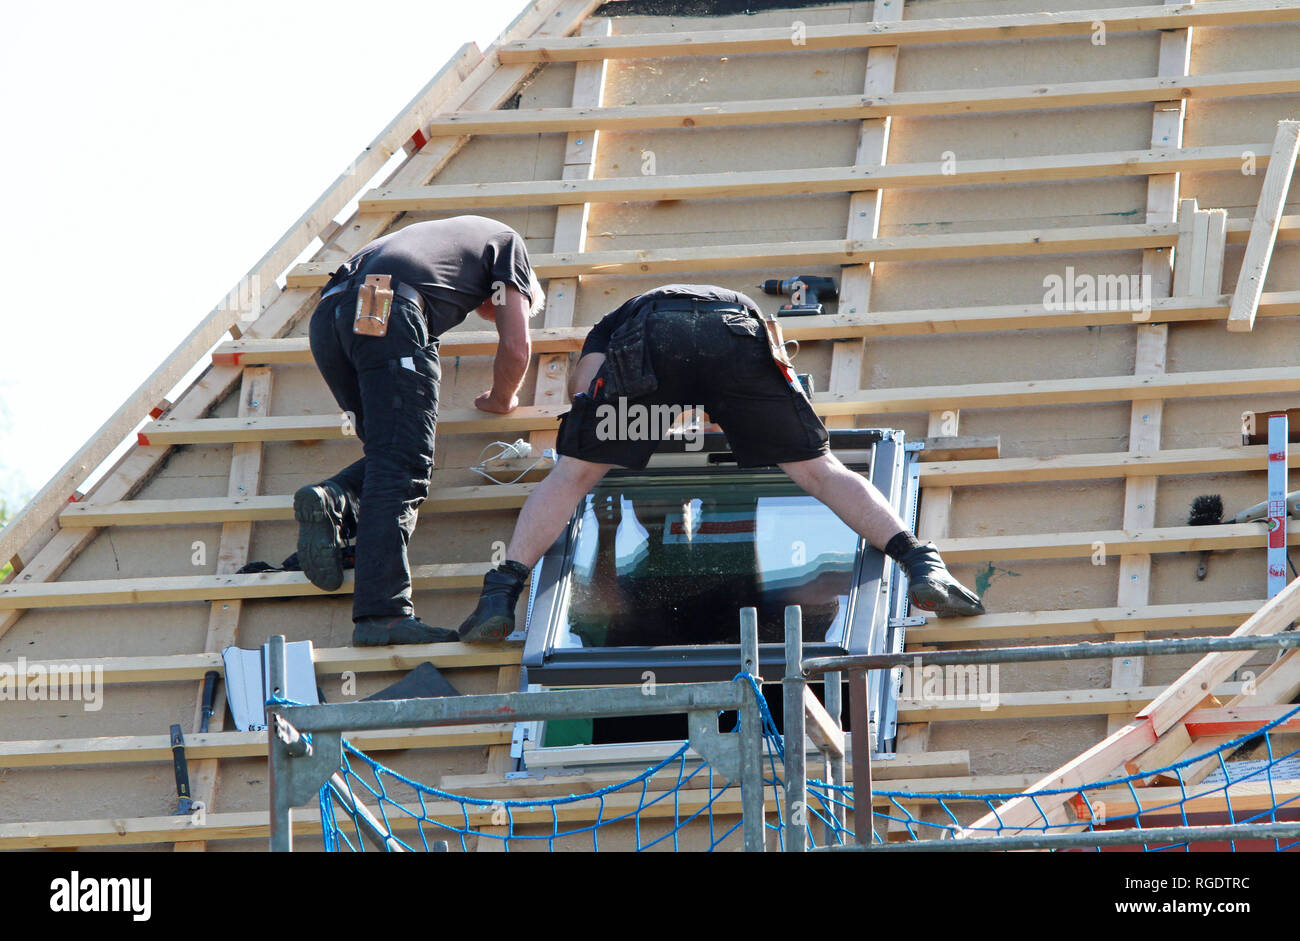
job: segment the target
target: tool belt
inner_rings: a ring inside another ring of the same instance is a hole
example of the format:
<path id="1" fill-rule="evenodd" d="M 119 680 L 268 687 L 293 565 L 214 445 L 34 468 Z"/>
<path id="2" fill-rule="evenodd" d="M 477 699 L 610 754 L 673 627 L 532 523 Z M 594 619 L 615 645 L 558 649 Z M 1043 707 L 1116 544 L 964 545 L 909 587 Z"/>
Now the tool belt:
<path id="1" fill-rule="evenodd" d="M 322 292 L 321 299 L 352 290 L 357 292 L 354 314 L 353 331 L 360 335 L 382 337 L 386 335 L 392 300 L 395 295 L 403 297 L 412 302 L 423 315 L 424 300 L 417 290 L 387 275 L 372 274 L 363 276 L 355 275 L 336 283 L 332 281 Z"/>
<path id="2" fill-rule="evenodd" d="M 661 311 L 723 312 L 755 316 L 754 312 L 738 304 L 721 301 L 703 301 L 686 298 L 667 297 L 656 302 L 627 321 L 612 333 L 606 354 L 610 380 L 601 388 L 605 401 L 621 397 L 634 398 L 652 393 L 658 388 L 658 380 L 653 371 L 646 335 L 649 314 Z M 762 324 L 768 347 L 774 361 L 791 387 L 802 395 L 807 394 L 795 375 L 793 365 L 785 350 L 786 344 L 776 317 L 759 312 L 758 318 Z"/>

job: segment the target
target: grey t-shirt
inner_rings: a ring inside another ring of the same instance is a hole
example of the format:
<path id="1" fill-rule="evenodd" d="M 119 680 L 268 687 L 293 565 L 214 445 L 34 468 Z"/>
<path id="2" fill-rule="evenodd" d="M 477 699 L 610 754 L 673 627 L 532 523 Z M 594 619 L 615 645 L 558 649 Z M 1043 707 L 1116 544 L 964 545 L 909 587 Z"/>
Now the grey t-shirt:
<path id="1" fill-rule="evenodd" d="M 486 217 L 467 215 L 448 219 L 415 223 L 370 242 L 333 273 L 337 280 L 355 275 L 387 274 L 420 292 L 425 302 L 425 313 L 431 337 L 436 337 L 465 320 L 469 312 L 491 297 L 497 282 L 513 286 L 531 300 L 530 278 L 531 268 L 523 237 L 507 225 Z"/>

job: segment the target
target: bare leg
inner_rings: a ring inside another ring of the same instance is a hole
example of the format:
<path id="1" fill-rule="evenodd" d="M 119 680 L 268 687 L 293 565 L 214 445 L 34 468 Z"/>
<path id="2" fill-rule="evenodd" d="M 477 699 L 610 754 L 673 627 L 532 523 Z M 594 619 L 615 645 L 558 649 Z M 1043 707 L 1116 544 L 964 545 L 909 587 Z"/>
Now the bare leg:
<path id="1" fill-rule="evenodd" d="M 863 477 L 849 470 L 831 453 L 812 460 L 782 464 L 781 469 L 797 484 L 832 510 L 841 519 L 874 547 L 883 551 L 890 540 L 899 533 L 909 530 L 876 487 Z M 907 551 L 897 559 L 909 578 L 909 598 L 915 606 L 943 617 L 979 615 L 985 613 L 981 600 L 952 577 L 932 543 L 926 543 Z"/>
<path id="2" fill-rule="evenodd" d="M 510 542 L 506 551 L 506 558 L 531 568 L 560 535 L 582 497 L 615 465 L 593 463 L 562 455 L 548 475 L 532 492 L 521 510 Z"/>
<path id="3" fill-rule="evenodd" d="M 892 537 L 908 528 L 879 491 L 870 481 L 848 469 L 831 453 L 811 460 L 781 464 L 780 468 L 797 484 L 832 510 L 840 519 L 877 549 L 883 550 Z"/>

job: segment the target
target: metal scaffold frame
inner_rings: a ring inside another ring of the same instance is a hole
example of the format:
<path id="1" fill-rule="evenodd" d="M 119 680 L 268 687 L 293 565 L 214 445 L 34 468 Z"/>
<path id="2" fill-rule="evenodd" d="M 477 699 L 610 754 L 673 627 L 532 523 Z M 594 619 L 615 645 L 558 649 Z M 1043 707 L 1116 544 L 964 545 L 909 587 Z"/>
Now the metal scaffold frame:
<path id="1" fill-rule="evenodd" d="M 754 687 L 741 676 L 732 681 L 657 685 L 653 695 L 646 695 L 639 686 L 495 694 L 389 701 L 365 701 L 320 705 L 295 705 L 278 698 L 285 683 L 284 638 L 281 634 L 270 638 L 270 700 L 267 706 L 268 750 L 270 774 L 270 850 L 292 851 L 292 809 L 313 799 L 342 765 L 342 732 L 437 725 L 467 725 L 486 722 L 555 720 L 594 717 L 687 714 L 691 746 L 727 780 L 740 782 L 745 851 L 764 850 L 762 717 Z M 758 661 L 757 621 L 752 615 L 742 620 L 741 674 L 752 676 Z M 718 712 L 733 711 L 739 715 L 739 735 L 718 732 Z"/>

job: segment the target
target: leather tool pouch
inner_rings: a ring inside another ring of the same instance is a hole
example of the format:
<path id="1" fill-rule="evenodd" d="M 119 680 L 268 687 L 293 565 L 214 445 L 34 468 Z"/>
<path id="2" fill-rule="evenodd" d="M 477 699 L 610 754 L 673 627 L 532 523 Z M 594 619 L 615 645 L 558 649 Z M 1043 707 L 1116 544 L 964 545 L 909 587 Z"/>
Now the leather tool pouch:
<path id="1" fill-rule="evenodd" d="M 658 387 L 658 382 L 651 363 L 647 340 L 648 312 L 642 312 L 621 326 L 612 334 L 606 354 L 610 380 L 604 386 L 603 397 L 606 401 L 620 397 L 635 398 L 654 392 Z"/>
<path id="2" fill-rule="evenodd" d="M 393 294 L 390 275 L 367 275 L 363 284 L 358 290 L 354 318 L 353 333 L 377 337 L 385 337 L 392 306 Z"/>
<path id="3" fill-rule="evenodd" d="M 779 322 L 774 319 L 762 319 L 762 323 L 767 336 L 769 349 L 774 359 L 778 364 L 793 369 L 793 364 L 786 352 L 786 345 Z"/>

